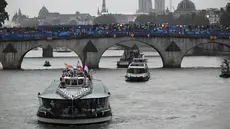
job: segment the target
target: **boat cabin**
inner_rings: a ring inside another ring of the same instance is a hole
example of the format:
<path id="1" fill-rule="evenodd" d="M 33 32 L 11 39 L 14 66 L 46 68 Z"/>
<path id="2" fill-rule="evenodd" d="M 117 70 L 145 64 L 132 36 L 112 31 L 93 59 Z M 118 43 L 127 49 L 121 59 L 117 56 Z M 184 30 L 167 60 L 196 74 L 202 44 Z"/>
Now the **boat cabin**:
<path id="1" fill-rule="evenodd" d="M 69 73 L 64 73 L 63 71 L 63 74 L 61 78 L 60 77 L 61 85 L 60 87 L 62 88 L 69 87 L 88 87 L 90 80 L 90 76 L 85 74 L 82 72 L 74 72 L 76 71 L 72 72 L 72 71 Z"/>
<path id="2" fill-rule="evenodd" d="M 148 71 L 148 67 L 146 63 L 144 63 L 134 62 L 130 64 L 127 70 L 127 73 L 136 74 L 140 74 L 149 72 Z"/>
<path id="3" fill-rule="evenodd" d="M 70 87 L 74 86 L 78 86 L 83 87 L 81 86 L 87 85 L 85 84 L 89 81 L 88 78 L 82 77 L 65 77 L 63 78 L 63 82 L 64 82 L 66 86 Z"/>
<path id="4" fill-rule="evenodd" d="M 141 58 L 135 58 L 134 57 L 133 62 L 136 62 L 139 63 L 137 62 L 142 63 L 147 63 L 147 59 Z"/>

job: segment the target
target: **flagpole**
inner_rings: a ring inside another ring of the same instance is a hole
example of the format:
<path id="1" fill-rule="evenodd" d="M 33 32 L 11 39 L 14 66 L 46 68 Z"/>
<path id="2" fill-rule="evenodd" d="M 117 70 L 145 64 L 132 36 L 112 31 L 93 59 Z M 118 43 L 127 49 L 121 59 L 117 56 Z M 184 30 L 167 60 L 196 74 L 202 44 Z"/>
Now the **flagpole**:
<path id="1" fill-rule="evenodd" d="M 84 68 L 85 70 L 85 66 L 87 58 L 87 52 L 84 52 L 83 67 L 83 72 L 85 72 Z"/>

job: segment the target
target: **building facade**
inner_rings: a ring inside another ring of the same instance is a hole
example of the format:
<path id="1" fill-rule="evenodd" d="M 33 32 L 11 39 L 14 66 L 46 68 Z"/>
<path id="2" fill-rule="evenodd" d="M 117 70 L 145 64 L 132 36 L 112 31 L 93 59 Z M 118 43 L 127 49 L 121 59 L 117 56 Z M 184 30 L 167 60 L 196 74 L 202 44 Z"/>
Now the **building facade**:
<path id="1" fill-rule="evenodd" d="M 16 12 L 12 19 L 12 23 L 13 22 L 19 26 L 27 27 L 31 27 L 39 25 L 73 25 L 82 24 L 86 25 L 89 24 L 93 24 L 94 17 L 87 13 L 83 13 L 77 12 L 74 14 L 61 14 L 57 12 L 49 12 L 47 8 L 44 5 L 39 12 L 37 17 L 31 18 L 30 18 L 27 16 L 22 14 L 20 10 L 19 11 L 17 14 Z"/>
<path id="2" fill-rule="evenodd" d="M 165 0 L 155 0 L 155 13 L 158 14 L 165 14 Z"/>
<path id="3" fill-rule="evenodd" d="M 147 14 L 151 12 L 152 12 L 153 8 L 152 10 L 152 0 L 139 0 L 139 4 L 138 2 L 139 7 L 137 13 L 142 13 Z"/>
<path id="4" fill-rule="evenodd" d="M 216 8 L 208 8 L 210 9 L 206 9 L 206 16 L 209 20 L 209 23 L 212 24 L 218 24 L 219 23 L 220 15 L 220 10 Z"/>
<path id="5" fill-rule="evenodd" d="M 49 12 L 47 8 L 44 5 L 41 10 L 39 12 L 38 16 L 39 24 L 42 25 L 73 25 L 82 24 L 86 25 L 89 24 L 93 24 L 93 20 L 94 20 L 92 16 L 88 13 L 83 13 L 77 12 L 74 14 L 61 14 L 57 12 Z"/>

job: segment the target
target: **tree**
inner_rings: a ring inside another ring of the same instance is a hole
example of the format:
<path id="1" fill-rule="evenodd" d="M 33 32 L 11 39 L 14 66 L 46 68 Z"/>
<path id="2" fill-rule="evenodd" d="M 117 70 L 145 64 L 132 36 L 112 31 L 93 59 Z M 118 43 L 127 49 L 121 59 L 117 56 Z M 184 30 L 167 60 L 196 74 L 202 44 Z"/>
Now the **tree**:
<path id="1" fill-rule="evenodd" d="M 135 23 L 141 24 L 145 24 L 150 22 L 151 23 L 155 23 L 156 22 L 155 17 L 155 15 L 141 15 L 137 17 L 135 21 Z"/>
<path id="2" fill-rule="evenodd" d="M 203 14 L 198 14 L 192 13 L 194 14 L 190 14 L 182 15 L 178 18 L 175 20 L 175 24 L 191 25 L 209 25 L 209 19 Z"/>
<path id="3" fill-rule="evenodd" d="M 209 25 L 210 23 L 209 24 L 209 19 L 204 15 L 206 14 L 198 14 L 194 16 L 192 21 L 194 25 Z"/>
<path id="4" fill-rule="evenodd" d="M 97 16 L 94 20 L 94 24 L 110 24 L 117 23 L 117 22 L 113 15 L 109 14 L 105 15 L 102 15 L 98 17 Z"/>
<path id="5" fill-rule="evenodd" d="M 230 25 L 229 20 L 230 22 L 230 3 L 227 3 L 226 8 L 226 9 L 225 11 L 222 7 L 221 9 L 221 13 L 222 13 L 220 17 L 220 24 L 225 25 Z"/>
<path id="6" fill-rule="evenodd" d="M 2 26 L 5 22 L 5 20 L 9 20 L 9 16 L 7 12 L 5 10 L 6 6 L 8 5 L 6 1 L 4 0 L 0 0 L 0 27 L 2 27 Z"/>

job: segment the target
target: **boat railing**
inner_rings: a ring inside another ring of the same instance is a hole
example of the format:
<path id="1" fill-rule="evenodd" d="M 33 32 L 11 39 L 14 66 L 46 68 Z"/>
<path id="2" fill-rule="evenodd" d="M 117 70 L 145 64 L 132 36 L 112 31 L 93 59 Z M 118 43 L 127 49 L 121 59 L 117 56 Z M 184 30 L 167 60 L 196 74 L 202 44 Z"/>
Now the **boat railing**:
<path id="1" fill-rule="evenodd" d="M 81 88 L 81 90 L 75 95 L 70 94 L 67 90 L 68 89 L 62 88 L 58 88 L 57 91 L 57 93 L 61 95 L 63 97 L 67 99 L 79 99 L 90 93 L 91 93 L 91 89 L 89 88 Z"/>
<path id="2" fill-rule="evenodd" d="M 77 99 L 81 98 L 86 95 L 90 93 L 91 91 L 91 89 L 89 88 L 82 88 L 73 98 L 73 99 Z"/>
<path id="3" fill-rule="evenodd" d="M 64 88 L 58 88 L 57 91 L 57 93 L 61 95 L 63 97 L 67 99 L 73 99 L 73 95 L 72 95 Z"/>

